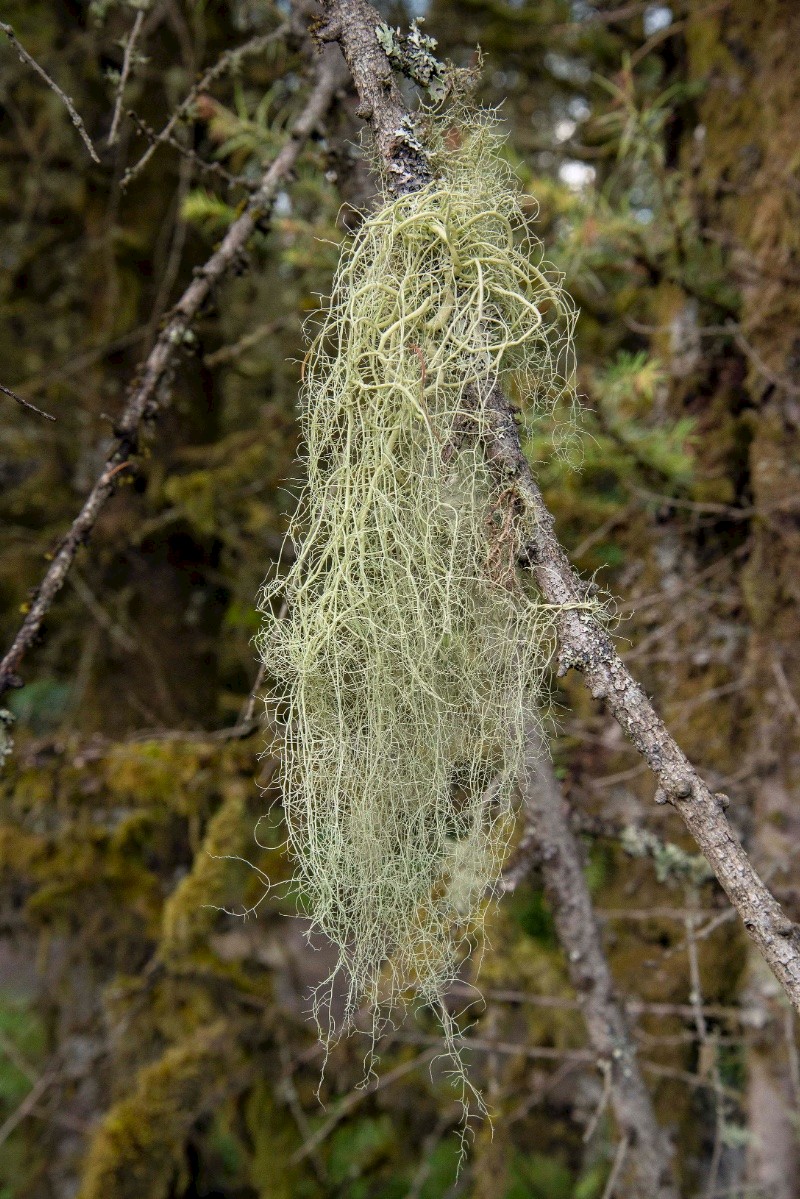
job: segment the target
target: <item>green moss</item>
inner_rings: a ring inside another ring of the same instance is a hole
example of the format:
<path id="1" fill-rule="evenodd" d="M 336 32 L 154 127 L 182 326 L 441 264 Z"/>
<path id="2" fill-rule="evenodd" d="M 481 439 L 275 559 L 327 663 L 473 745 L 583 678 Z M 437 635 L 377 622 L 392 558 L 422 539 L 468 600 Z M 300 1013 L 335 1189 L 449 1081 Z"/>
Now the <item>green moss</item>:
<path id="1" fill-rule="evenodd" d="M 198 1116 L 211 1109 L 234 1083 L 235 1051 L 229 1028 L 223 1020 L 197 1031 L 183 1042 L 170 1048 L 161 1059 L 139 1071 L 131 1096 L 112 1106 L 91 1141 L 78 1194 L 81 1199 L 166 1199 L 171 1182 L 181 1171 L 186 1137 Z"/>
<path id="2" fill-rule="evenodd" d="M 524 886 L 516 890 L 509 905 L 513 917 L 526 934 L 546 948 L 553 948 L 558 944 L 552 913 L 543 891 Z"/>
<path id="3" fill-rule="evenodd" d="M 226 886 L 231 876 L 232 858 L 239 858 L 244 851 L 247 835 L 246 791 L 242 785 L 230 784 L 223 802 L 209 823 L 208 830 L 190 872 L 164 904 L 160 953 L 167 958 L 181 954 L 205 942 L 218 916 L 219 907 L 227 902 Z"/>

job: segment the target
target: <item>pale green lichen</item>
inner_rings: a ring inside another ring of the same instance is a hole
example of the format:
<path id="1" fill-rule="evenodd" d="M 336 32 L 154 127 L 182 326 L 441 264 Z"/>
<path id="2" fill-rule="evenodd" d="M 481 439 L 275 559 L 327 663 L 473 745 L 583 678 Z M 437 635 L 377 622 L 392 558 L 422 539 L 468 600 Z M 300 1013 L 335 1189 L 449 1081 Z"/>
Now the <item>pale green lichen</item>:
<path id="1" fill-rule="evenodd" d="M 632 857 L 652 857 L 658 882 L 685 882 L 698 887 L 714 878 L 713 872 L 706 859 L 702 854 L 690 854 L 674 843 L 665 842 L 649 831 L 636 826 L 628 826 L 622 831 L 621 840 L 623 849 Z"/>
<path id="2" fill-rule="evenodd" d="M 434 52 L 437 46 L 437 39 L 423 33 L 419 27 L 420 19 L 412 22 L 408 35 L 403 35 L 399 28 L 394 29 L 385 23 L 378 24 L 375 31 L 378 42 L 391 63 L 413 81 L 426 90 L 431 99 L 438 102 L 445 98 L 449 90 L 447 66 L 437 58 Z"/>
<path id="3" fill-rule="evenodd" d="M 536 718 L 553 641 L 553 613 L 515 566 L 530 529 L 512 493 L 497 486 L 484 456 L 485 400 L 497 380 L 516 389 L 529 415 L 551 412 L 572 390 L 571 334 L 575 312 L 528 230 L 493 120 L 482 113 L 459 127 L 458 144 L 445 124 L 428 131 L 436 184 L 394 200 L 366 220 L 340 263 L 328 312 L 304 364 L 303 429 L 308 480 L 291 533 L 297 558 L 286 578 L 267 582 L 260 604 L 265 617 L 258 647 L 274 684 L 269 704 L 282 726 L 282 775 L 290 843 L 296 857 L 296 886 L 314 926 L 340 947 L 339 970 L 318 990 L 316 1010 L 326 1036 L 334 1033 L 325 1015 L 334 988 L 349 1015 L 366 997 L 375 1012 L 411 995 L 438 1008 L 452 1050 L 455 1029 L 440 1000 L 478 930 L 484 901 L 498 878 L 512 822 L 512 798 L 527 721 Z M 289 616 L 276 615 L 285 597 Z"/>

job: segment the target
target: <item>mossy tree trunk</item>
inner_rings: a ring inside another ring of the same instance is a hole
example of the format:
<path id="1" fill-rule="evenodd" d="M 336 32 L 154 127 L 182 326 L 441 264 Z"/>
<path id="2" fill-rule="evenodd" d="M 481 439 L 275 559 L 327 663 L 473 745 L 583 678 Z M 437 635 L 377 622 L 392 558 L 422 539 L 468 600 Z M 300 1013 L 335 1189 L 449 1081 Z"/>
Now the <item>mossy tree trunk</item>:
<path id="1" fill-rule="evenodd" d="M 706 85 L 698 105 L 701 125 L 691 133 L 695 166 L 693 190 L 702 235 L 720 242 L 742 298 L 735 349 L 740 358 L 741 382 L 726 394 L 750 440 L 745 467 L 754 514 L 746 563 L 740 575 L 742 614 L 748 625 L 742 668 L 748 679 L 746 706 L 739 713 L 744 736 L 738 745 L 752 802 L 753 846 L 759 865 L 791 907 L 798 899 L 792 888 L 800 819 L 796 799 L 800 776 L 797 683 L 800 649 L 796 635 L 800 597 L 800 530 L 797 505 L 800 492 L 800 268 L 800 80 L 796 53 L 800 40 L 800 7 L 791 0 L 738 0 L 712 11 L 703 0 L 694 0 L 687 35 L 690 77 Z M 772 1034 L 758 1045 L 749 1061 L 749 1116 L 748 1181 L 776 1199 L 797 1196 L 796 1079 L 792 1080 L 790 1037 L 774 1036 L 774 1030 L 792 1026 L 771 981 L 751 953 L 747 987 L 751 1003 L 764 1008 Z"/>

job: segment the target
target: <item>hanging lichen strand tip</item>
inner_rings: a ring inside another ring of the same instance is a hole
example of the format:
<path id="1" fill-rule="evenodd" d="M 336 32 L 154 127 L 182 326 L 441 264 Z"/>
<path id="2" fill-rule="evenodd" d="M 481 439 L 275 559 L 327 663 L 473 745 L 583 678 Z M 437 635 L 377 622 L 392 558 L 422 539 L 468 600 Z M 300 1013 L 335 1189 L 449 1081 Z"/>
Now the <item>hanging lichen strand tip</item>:
<path id="1" fill-rule="evenodd" d="M 571 407 L 573 308 L 528 228 L 492 115 L 475 112 L 457 128 L 434 122 L 426 135 L 436 183 L 391 202 L 365 220 L 341 261 L 321 328 L 309 350 L 304 371 L 303 428 L 307 482 L 290 535 L 297 555 L 287 577 L 268 581 L 263 591 L 260 651 L 272 681 L 271 705 L 280 723 L 285 810 L 299 896 L 312 924 L 339 948 L 339 968 L 317 992 L 315 1010 L 326 1038 L 333 1034 L 329 1002 L 335 990 L 349 1014 L 367 998 L 380 1021 L 398 999 L 415 998 L 438 1009 L 451 1050 L 455 1031 L 441 999 L 480 928 L 483 903 L 497 881 L 511 829 L 512 801 L 526 721 L 539 710 L 543 676 L 553 649 L 553 613 L 515 567 L 527 534 L 520 506 L 493 481 L 481 444 L 485 398 L 498 380 L 516 391 L 526 419 Z M 285 598 L 289 616 L 277 616 Z"/>

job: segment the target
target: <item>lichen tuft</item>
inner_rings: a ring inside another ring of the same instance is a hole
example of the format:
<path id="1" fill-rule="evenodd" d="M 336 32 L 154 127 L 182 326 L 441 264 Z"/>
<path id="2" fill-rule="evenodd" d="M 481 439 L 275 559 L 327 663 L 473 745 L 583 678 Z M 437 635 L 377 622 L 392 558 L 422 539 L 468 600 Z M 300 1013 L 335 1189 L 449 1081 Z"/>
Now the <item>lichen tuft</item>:
<path id="1" fill-rule="evenodd" d="M 530 233 L 492 115 L 474 113 L 467 123 L 428 122 L 429 151 L 437 182 L 394 200 L 366 219 L 341 260 L 328 309 L 304 363 L 303 420 L 307 483 L 290 534 L 296 558 L 286 578 L 268 580 L 261 599 L 264 622 L 258 645 L 272 683 L 269 705 L 281 728 L 282 778 L 296 886 L 313 925 L 340 948 L 339 968 L 317 992 L 315 1010 L 326 1039 L 334 1035 L 330 999 L 343 991 L 346 1017 L 366 999 L 376 1013 L 374 1033 L 393 1003 L 412 998 L 436 1006 L 452 1051 L 457 1031 L 442 1002 L 443 992 L 480 929 L 483 904 L 498 879 L 511 828 L 513 791 L 526 723 L 540 710 L 543 676 L 553 647 L 553 613 L 516 566 L 530 529 L 511 488 L 498 487 L 484 458 L 485 399 L 497 381 L 513 389 L 529 419 L 552 411 L 573 393 L 571 338 L 575 311 Z"/>

